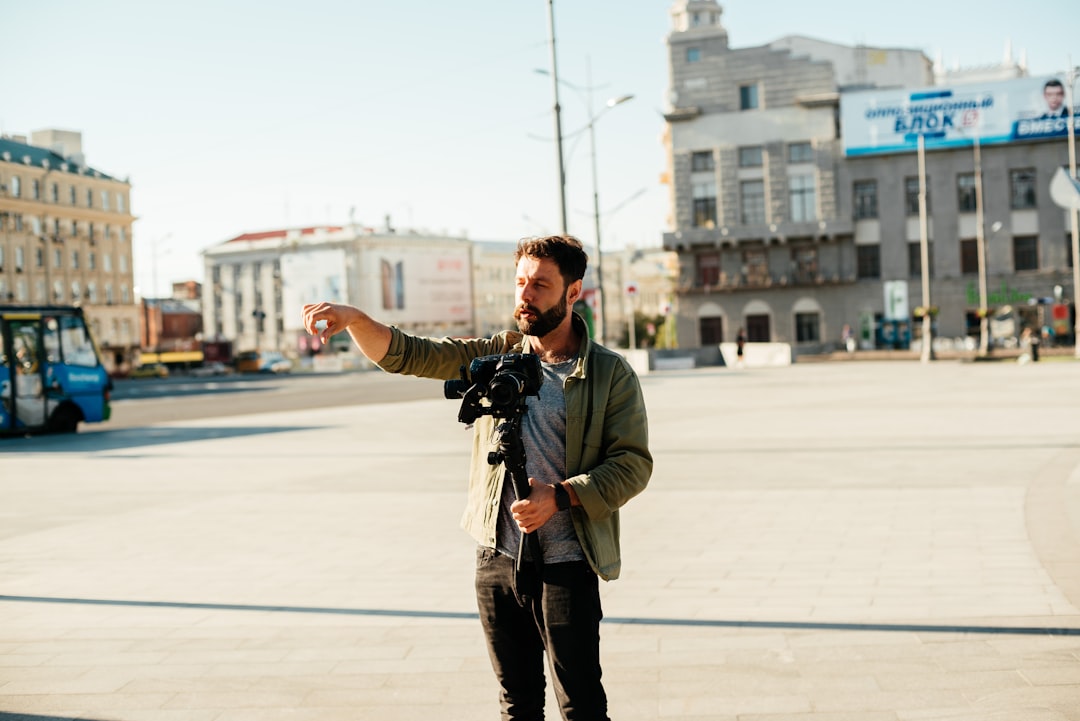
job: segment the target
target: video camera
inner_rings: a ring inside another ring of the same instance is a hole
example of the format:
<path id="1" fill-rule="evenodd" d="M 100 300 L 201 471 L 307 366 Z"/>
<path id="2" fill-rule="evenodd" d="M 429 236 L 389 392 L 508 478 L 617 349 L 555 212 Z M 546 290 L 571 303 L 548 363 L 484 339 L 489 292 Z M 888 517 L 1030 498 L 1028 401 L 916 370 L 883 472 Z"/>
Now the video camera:
<path id="1" fill-rule="evenodd" d="M 460 422 L 470 425 L 480 416 L 490 415 L 496 418 L 510 418 L 523 411 L 525 397 L 538 395 L 543 378 L 538 355 L 513 353 L 478 357 L 471 360 L 467 374 L 465 366 L 461 366 L 461 380 L 449 380 L 444 383 L 444 394 L 447 399 L 463 399 L 458 418 Z"/>

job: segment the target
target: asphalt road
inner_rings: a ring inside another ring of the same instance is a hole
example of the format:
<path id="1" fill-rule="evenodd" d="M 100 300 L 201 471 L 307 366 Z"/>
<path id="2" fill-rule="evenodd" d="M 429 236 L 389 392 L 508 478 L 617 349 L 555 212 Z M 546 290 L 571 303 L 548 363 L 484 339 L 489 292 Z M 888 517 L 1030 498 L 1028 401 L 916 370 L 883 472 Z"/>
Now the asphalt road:
<path id="1" fill-rule="evenodd" d="M 112 418 L 104 424 L 80 424 L 80 432 L 148 426 L 159 422 L 232 416 L 271 412 L 378 403 L 390 403 L 443 397 L 441 381 L 403 376 L 393 376 L 377 370 L 345 373 L 297 374 L 270 376 L 248 374 L 211 378 L 171 377 L 167 379 L 130 379 L 116 381 L 112 397 Z"/>

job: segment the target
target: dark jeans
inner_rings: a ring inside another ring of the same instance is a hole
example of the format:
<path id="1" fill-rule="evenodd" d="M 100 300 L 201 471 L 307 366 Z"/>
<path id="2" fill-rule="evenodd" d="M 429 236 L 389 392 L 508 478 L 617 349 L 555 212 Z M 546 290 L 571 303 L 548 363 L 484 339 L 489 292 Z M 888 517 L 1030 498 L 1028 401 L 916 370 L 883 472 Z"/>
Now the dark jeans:
<path id="1" fill-rule="evenodd" d="M 541 721 L 544 717 L 545 691 L 544 654 L 546 650 L 554 681 L 554 687 L 563 717 L 568 721 L 608 721 L 606 695 L 602 686 L 599 656 L 599 624 L 602 618 L 597 577 L 585 561 L 544 565 L 542 574 L 531 562 L 518 574 L 515 559 L 481 547 L 477 552 L 476 589 L 480 619 L 486 635 L 490 657 L 500 687 L 501 718 L 508 721 Z"/>

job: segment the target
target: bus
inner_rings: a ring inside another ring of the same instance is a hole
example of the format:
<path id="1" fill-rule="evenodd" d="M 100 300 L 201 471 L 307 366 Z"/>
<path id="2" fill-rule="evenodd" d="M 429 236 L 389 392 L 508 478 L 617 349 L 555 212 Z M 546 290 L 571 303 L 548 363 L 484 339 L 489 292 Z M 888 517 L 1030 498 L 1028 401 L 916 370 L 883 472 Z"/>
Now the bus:
<path id="1" fill-rule="evenodd" d="M 82 309 L 74 306 L 20 306 L 0 305 L 0 434 L 43 432 L 74 433 L 80 422 L 93 423 L 107 421 L 110 416 L 110 395 L 112 384 L 90 332 Z"/>

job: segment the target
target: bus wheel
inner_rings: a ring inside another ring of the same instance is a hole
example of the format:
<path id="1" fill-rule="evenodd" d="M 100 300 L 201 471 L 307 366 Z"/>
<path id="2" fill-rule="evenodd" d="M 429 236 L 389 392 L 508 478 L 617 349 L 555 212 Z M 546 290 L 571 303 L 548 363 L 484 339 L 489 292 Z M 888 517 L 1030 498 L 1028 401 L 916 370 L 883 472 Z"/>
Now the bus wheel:
<path id="1" fill-rule="evenodd" d="M 57 408 L 52 415 L 49 422 L 49 431 L 56 433 L 76 433 L 78 424 L 82 419 L 81 413 L 73 406 L 68 403 Z"/>

